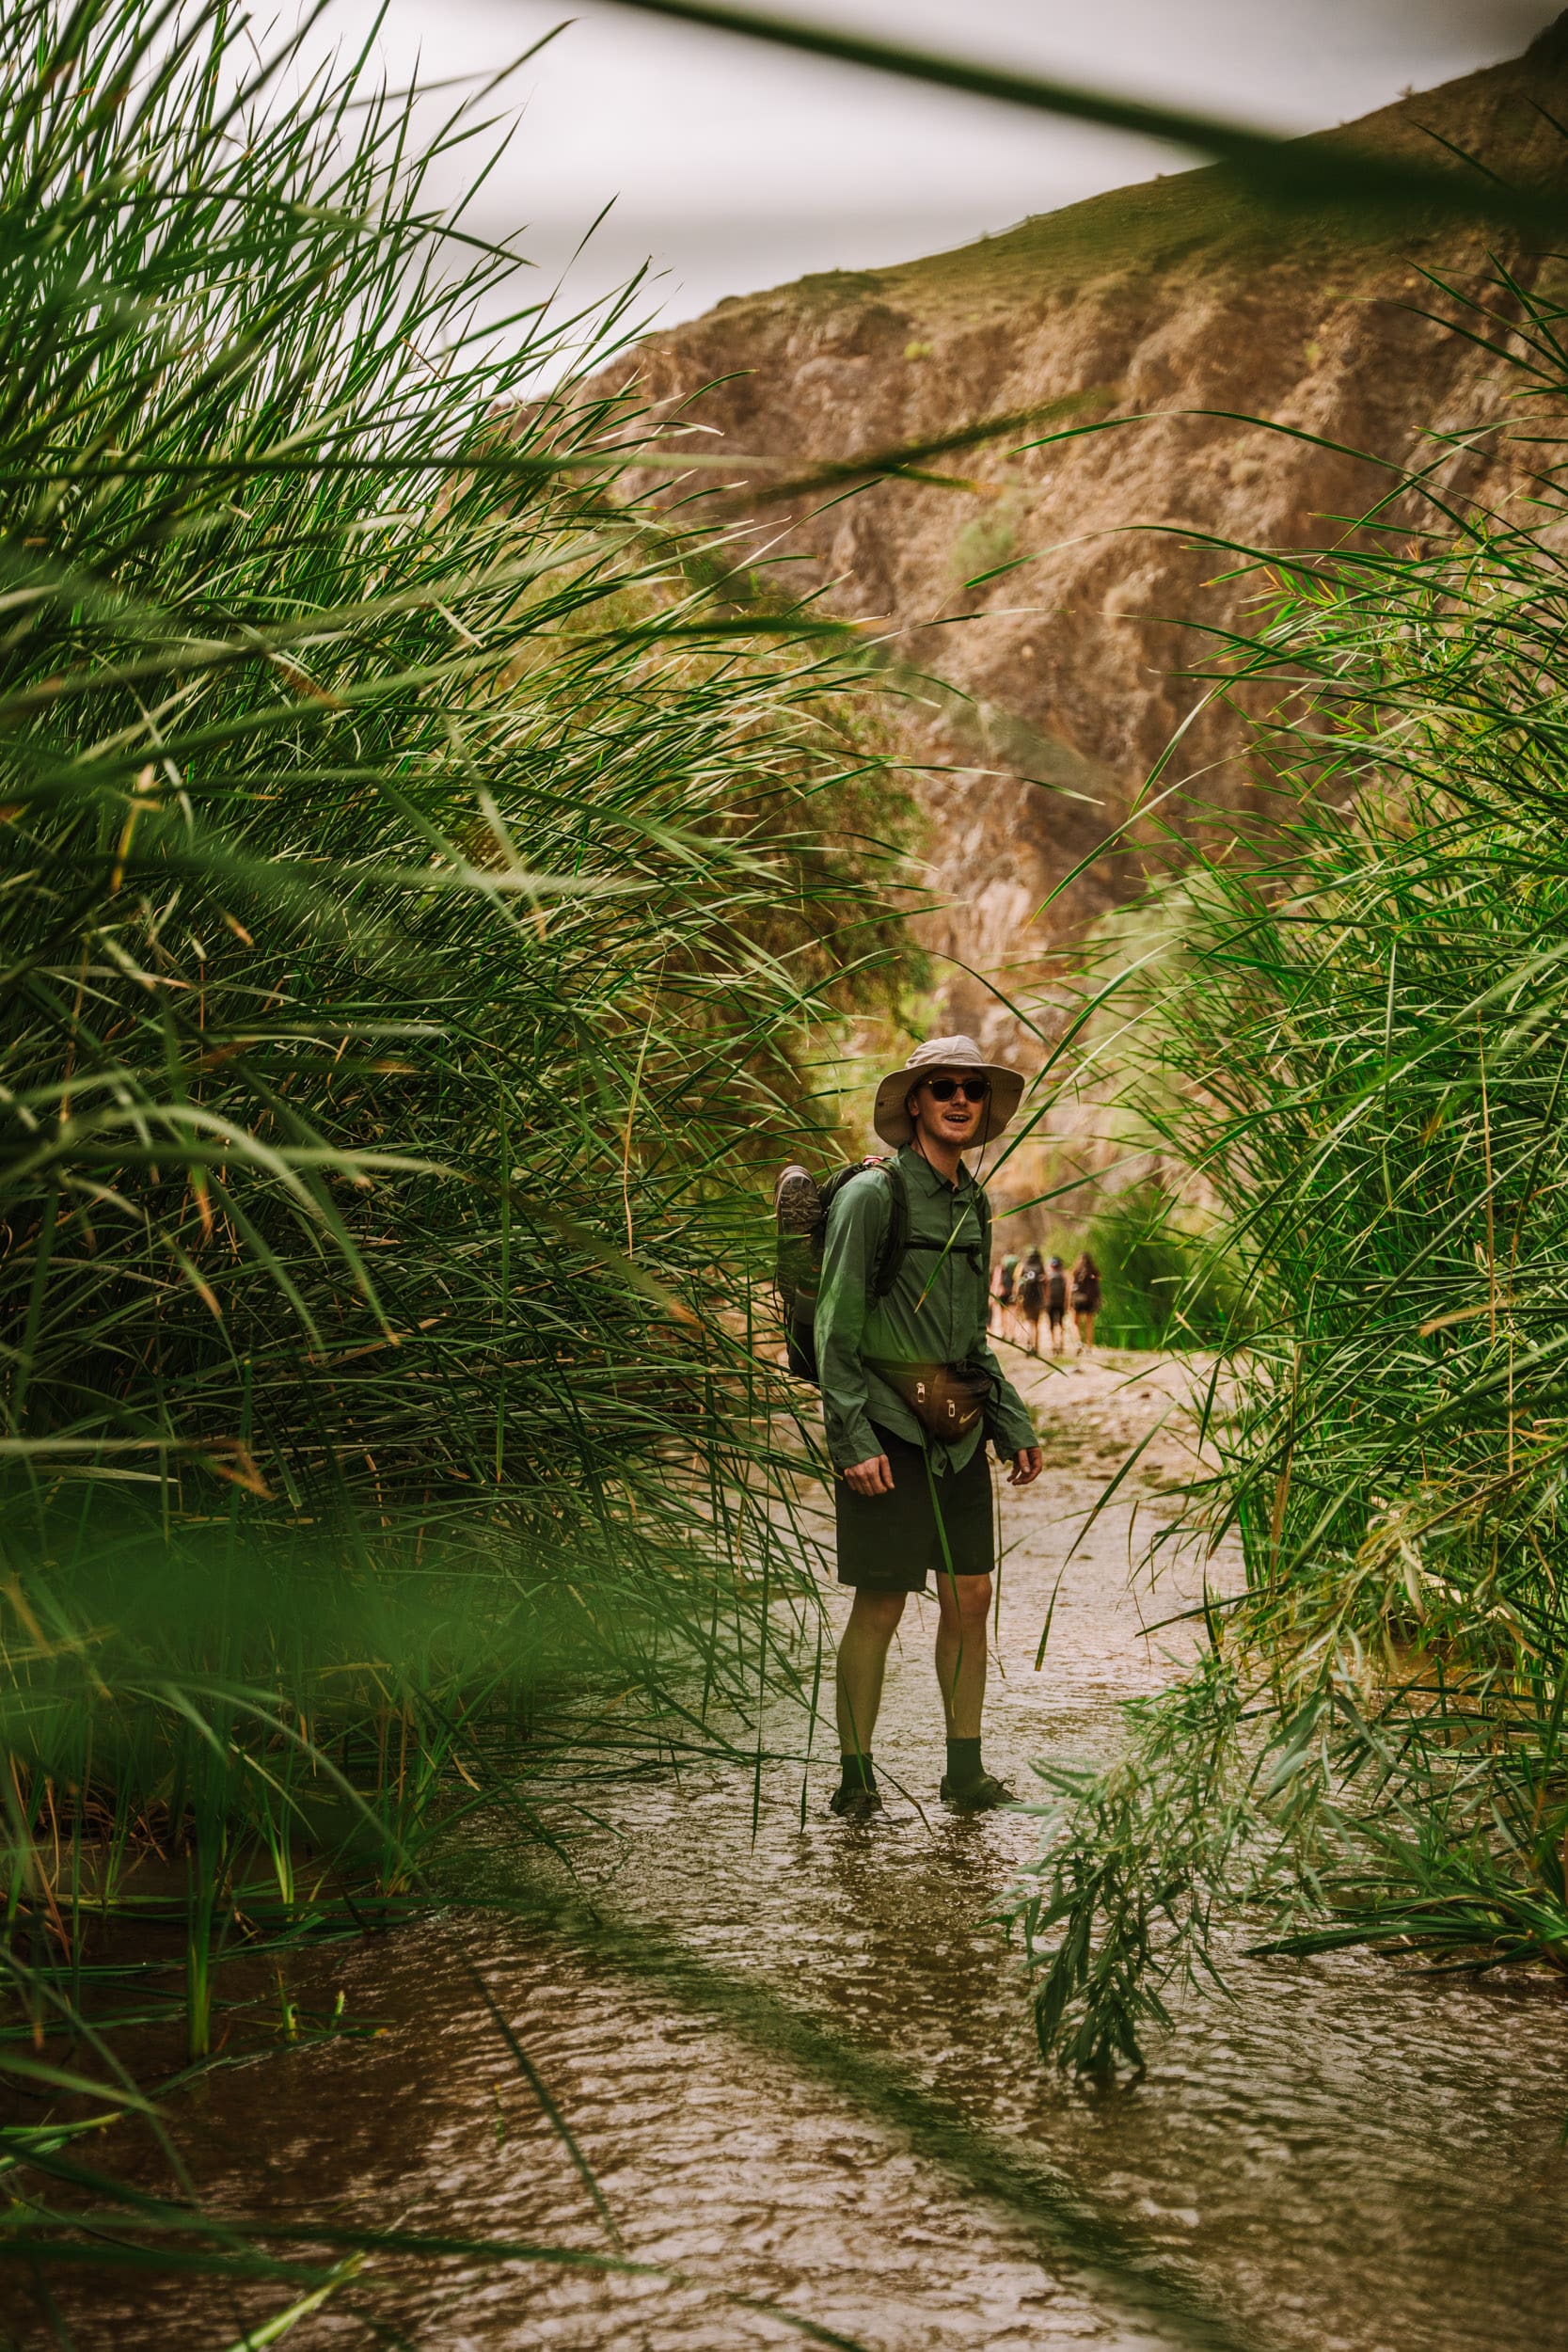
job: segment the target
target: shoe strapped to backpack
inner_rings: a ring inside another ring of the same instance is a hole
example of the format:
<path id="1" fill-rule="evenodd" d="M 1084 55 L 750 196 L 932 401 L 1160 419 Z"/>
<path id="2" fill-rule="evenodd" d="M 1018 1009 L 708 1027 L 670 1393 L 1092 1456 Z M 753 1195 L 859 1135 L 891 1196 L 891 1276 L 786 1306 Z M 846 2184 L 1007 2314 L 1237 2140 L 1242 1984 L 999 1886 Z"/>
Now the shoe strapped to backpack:
<path id="1" fill-rule="evenodd" d="M 791 1374 L 815 1385 L 819 1382 L 815 1340 L 815 1317 L 829 1210 L 841 1188 L 866 1169 L 880 1170 L 889 1184 L 890 1207 L 888 1232 L 869 1286 L 873 1298 L 887 1295 L 909 1244 L 909 1202 L 902 1174 L 892 1159 L 874 1155 L 840 1168 L 819 1184 L 802 1165 L 791 1163 L 781 1171 L 774 1187 L 774 1218 L 776 1236 L 776 1286 Z"/>

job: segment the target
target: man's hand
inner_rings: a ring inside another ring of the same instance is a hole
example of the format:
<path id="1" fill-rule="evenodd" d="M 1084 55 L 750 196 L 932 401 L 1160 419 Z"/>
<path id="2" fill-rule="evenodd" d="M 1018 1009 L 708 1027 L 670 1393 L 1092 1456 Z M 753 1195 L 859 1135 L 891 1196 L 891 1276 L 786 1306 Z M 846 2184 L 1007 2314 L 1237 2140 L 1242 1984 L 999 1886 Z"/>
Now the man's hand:
<path id="1" fill-rule="evenodd" d="M 1031 1484 L 1040 1474 L 1042 1468 L 1041 1450 L 1037 1445 L 1018 1450 L 1007 1480 L 1011 1486 L 1022 1487 Z"/>
<path id="2" fill-rule="evenodd" d="M 857 1494 L 869 1497 L 891 1493 L 895 1487 L 888 1456 L 879 1454 L 848 1467 L 843 1473 L 847 1486 Z"/>

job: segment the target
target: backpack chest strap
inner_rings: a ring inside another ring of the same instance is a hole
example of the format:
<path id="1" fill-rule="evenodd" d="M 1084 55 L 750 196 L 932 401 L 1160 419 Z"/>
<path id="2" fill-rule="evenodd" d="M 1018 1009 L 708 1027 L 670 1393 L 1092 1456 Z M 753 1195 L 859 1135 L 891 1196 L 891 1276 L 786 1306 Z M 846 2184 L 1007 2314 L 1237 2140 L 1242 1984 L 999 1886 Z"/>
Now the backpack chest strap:
<path id="1" fill-rule="evenodd" d="M 909 1254 L 917 1251 L 967 1258 L 974 1272 L 980 1272 L 982 1265 L 982 1252 L 978 1242 L 959 1242 L 949 1239 L 911 1238 L 904 1247 Z"/>

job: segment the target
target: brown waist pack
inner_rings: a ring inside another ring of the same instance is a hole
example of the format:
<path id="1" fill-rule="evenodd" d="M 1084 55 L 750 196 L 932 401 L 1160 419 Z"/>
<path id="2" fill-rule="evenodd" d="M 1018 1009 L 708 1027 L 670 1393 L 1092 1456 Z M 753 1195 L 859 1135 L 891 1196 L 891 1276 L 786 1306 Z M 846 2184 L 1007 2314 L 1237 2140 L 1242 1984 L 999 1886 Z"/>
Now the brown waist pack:
<path id="1" fill-rule="evenodd" d="M 994 1394 L 995 1383 L 991 1375 L 976 1365 L 894 1361 L 867 1359 L 867 1366 L 901 1398 L 930 1438 L 952 1441 L 964 1436 L 985 1419 Z"/>

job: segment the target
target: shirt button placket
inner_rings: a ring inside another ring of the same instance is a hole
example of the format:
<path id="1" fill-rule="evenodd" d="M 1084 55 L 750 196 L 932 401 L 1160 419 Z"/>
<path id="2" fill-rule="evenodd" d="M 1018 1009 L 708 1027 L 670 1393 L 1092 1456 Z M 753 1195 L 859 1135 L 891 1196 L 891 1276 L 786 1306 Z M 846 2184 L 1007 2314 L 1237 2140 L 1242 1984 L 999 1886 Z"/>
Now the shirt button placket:
<path id="1" fill-rule="evenodd" d="M 958 1195 L 956 1185 L 949 1197 L 949 1231 L 947 1259 L 948 1277 L 946 1300 L 947 1313 L 947 1331 L 946 1360 L 956 1360 L 956 1329 L 957 1237 L 958 1211 Z"/>

